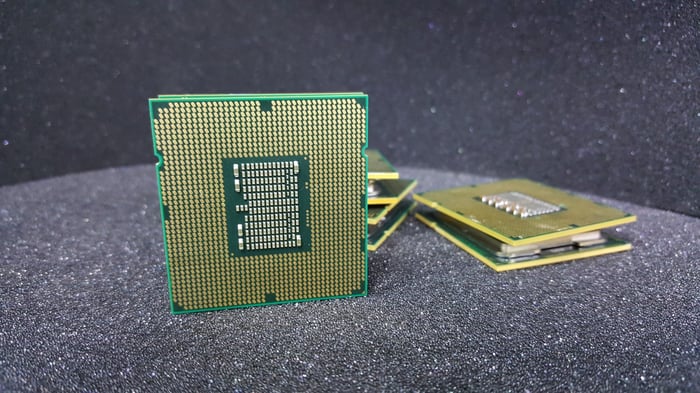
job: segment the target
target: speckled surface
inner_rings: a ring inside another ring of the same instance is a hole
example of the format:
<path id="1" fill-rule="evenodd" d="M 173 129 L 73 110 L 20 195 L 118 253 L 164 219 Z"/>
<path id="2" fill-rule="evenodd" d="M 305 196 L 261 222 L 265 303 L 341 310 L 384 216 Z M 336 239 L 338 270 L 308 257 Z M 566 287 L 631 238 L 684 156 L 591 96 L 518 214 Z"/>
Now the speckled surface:
<path id="1" fill-rule="evenodd" d="M 0 1 L 0 185 L 90 169 L 153 162 L 146 99 L 161 93 L 232 93 L 318 91 L 364 91 L 370 95 L 370 145 L 380 149 L 394 162 L 404 166 L 440 168 L 501 177 L 523 176 L 562 187 L 700 216 L 700 89 L 700 2 L 663 0 L 542 2 L 501 0 L 487 1 L 266 0 L 221 2 L 196 1 L 102 2 L 75 0 L 67 4 Z"/>
<path id="2" fill-rule="evenodd" d="M 638 215 L 640 221 L 622 228 L 616 235 L 633 241 L 633 252 L 509 273 L 495 273 L 410 217 L 369 261 L 369 297 L 175 316 L 169 314 L 155 173 L 150 165 L 70 175 L 0 189 L 0 391 L 49 391 L 72 390 L 107 391 L 236 391 L 419 390 L 610 391 L 667 390 L 696 391 L 700 389 L 700 219 L 611 200 L 601 200 Z M 419 190 L 485 181 L 483 177 L 399 167 L 403 176 L 419 178 Z"/>

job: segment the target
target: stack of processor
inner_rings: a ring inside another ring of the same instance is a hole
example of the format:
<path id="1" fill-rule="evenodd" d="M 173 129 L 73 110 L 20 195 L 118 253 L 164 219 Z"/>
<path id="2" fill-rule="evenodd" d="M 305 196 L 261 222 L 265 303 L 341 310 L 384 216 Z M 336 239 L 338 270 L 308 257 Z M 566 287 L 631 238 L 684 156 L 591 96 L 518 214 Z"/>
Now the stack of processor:
<path id="1" fill-rule="evenodd" d="M 368 149 L 366 152 L 368 159 L 368 250 L 376 251 L 379 247 L 398 227 L 404 221 L 413 205 L 412 201 L 406 198 L 415 187 L 417 182 L 411 179 L 401 179 L 399 173 L 382 155 L 379 151 Z"/>
<path id="2" fill-rule="evenodd" d="M 512 179 L 486 184 L 432 191 L 414 195 L 414 199 L 420 204 L 415 217 L 485 264 L 497 271 L 503 271 L 555 263 L 613 253 L 631 249 L 630 243 L 604 235 L 600 230 L 636 221 L 636 216 L 538 183 L 523 179 Z"/>

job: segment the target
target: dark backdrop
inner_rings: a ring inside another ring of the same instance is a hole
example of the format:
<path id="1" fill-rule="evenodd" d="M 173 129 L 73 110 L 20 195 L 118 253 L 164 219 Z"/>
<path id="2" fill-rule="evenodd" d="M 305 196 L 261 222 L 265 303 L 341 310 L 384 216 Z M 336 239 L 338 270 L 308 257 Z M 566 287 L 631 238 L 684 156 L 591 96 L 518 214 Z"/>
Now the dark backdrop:
<path id="1" fill-rule="evenodd" d="M 698 162 L 700 139 L 700 10 L 695 2 L 603 1 L 536 4 L 532 2 L 321 1 L 171 2 L 71 2 L 4 2 L 0 4 L 0 185 L 107 166 L 153 162 L 146 99 L 160 93 L 363 91 L 370 95 L 370 142 L 398 164 L 449 169 L 487 175 L 528 177 L 556 185 L 700 216 Z"/>

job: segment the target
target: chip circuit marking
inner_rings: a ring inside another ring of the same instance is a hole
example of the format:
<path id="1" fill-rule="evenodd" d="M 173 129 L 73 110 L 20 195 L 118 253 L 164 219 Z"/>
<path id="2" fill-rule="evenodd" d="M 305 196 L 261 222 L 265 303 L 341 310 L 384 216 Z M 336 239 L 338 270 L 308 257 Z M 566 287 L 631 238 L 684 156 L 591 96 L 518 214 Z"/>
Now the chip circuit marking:
<path id="1" fill-rule="evenodd" d="M 234 192 L 227 201 L 229 211 L 235 212 L 230 217 L 231 223 L 236 225 L 237 240 L 233 241 L 239 251 L 254 251 L 287 248 L 300 248 L 302 244 L 302 233 L 299 222 L 305 222 L 305 213 L 309 206 L 301 206 L 299 192 L 308 194 L 308 190 L 300 182 L 300 162 L 304 159 L 291 157 L 287 160 L 270 158 L 258 159 L 253 162 L 244 162 L 240 160 L 232 165 Z M 308 230 L 304 237 L 308 243 Z M 309 167 L 305 161 L 303 167 Z M 231 160 L 224 160 L 225 164 Z"/>
<path id="2" fill-rule="evenodd" d="M 308 226 L 304 225 L 308 211 L 309 189 L 305 186 L 308 182 L 308 161 L 303 157 L 260 157 L 253 159 L 223 159 L 224 182 L 227 189 L 226 198 L 229 227 L 229 233 L 235 233 L 236 237 L 229 236 L 229 248 L 231 254 L 251 255 L 259 251 L 284 253 L 309 250 L 310 233 Z M 232 192 L 230 184 L 232 181 L 234 185 Z"/>
<path id="3" fill-rule="evenodd" d="M 518 192 L 506 192 L 497 194 L 482 196 L 481 201 L 489 205 L 517 216 L 524 218 L 561 211 L 560 207 Z"/>

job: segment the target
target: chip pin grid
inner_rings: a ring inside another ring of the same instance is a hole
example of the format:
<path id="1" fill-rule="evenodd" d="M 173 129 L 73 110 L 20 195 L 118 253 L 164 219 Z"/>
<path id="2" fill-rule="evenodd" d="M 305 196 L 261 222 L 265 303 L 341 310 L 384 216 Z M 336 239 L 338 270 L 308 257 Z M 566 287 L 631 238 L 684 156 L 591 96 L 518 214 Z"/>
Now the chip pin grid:
<path id="1" fill-rule="evenodd" d="M 192 95 L 163 95 L 149 101 L 162 215 L 171 310 L 175 313 L 365 295 L 367 286 L 367 166 L 365 152 L 367 137 L 367 95 L 360 93 L 332 93 L 324 94 Z"/>

